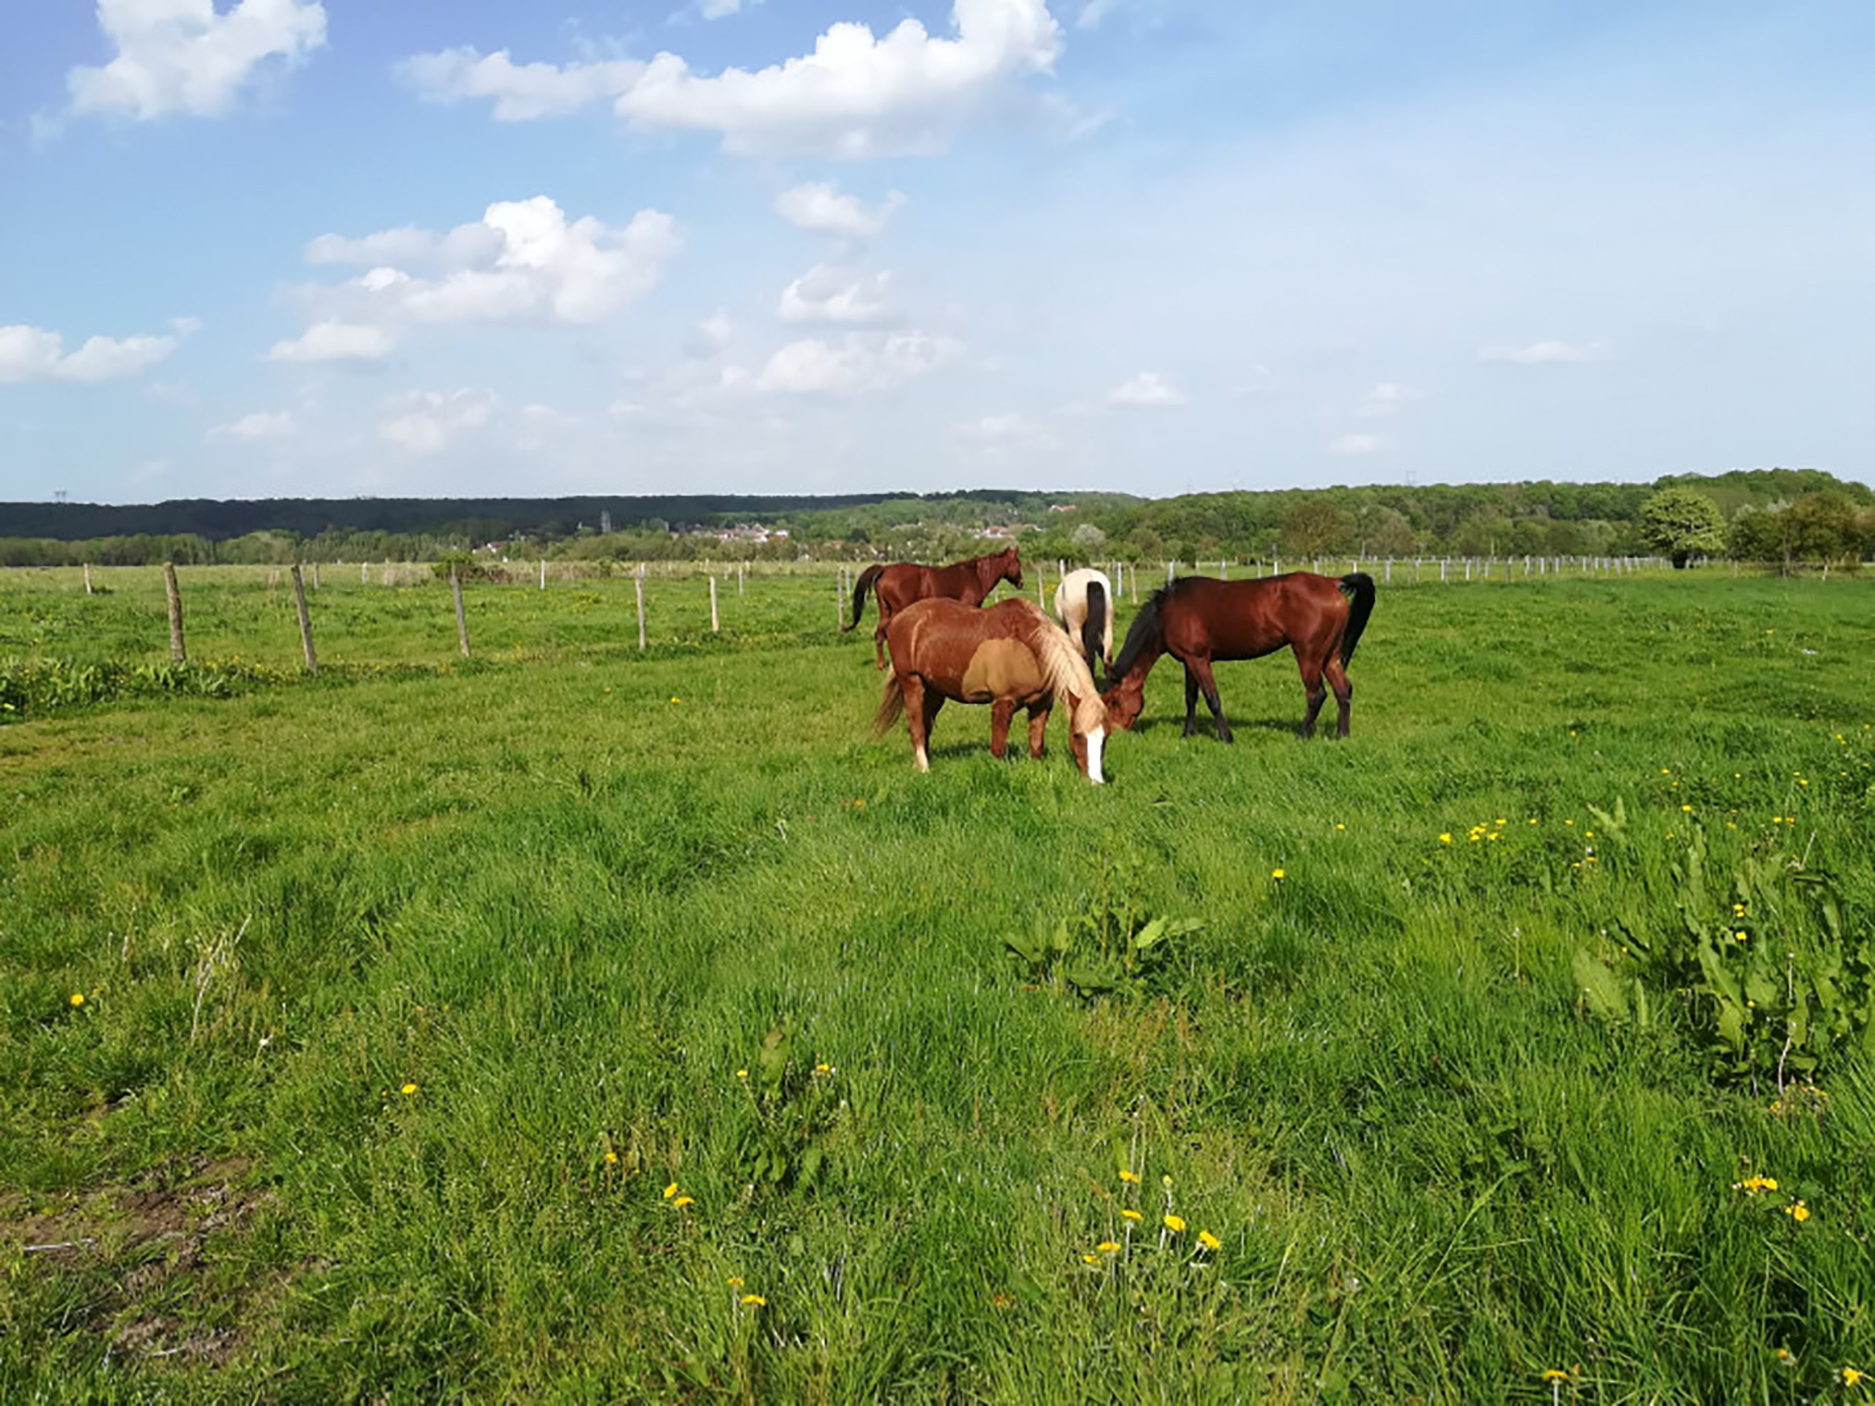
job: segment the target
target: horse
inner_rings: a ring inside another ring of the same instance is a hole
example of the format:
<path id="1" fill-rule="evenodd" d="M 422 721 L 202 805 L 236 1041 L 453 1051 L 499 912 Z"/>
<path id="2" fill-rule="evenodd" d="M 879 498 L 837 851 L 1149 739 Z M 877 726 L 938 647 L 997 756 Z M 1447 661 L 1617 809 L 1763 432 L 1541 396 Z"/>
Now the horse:
<path id="1" fill-rule="evenodd" d="M 1307 710 L 1299 735 L 1309 738 L 1329 688 L 1335 692 L 1339 713 L 1338 736 L 1349 736 L 1352 688 L 1345 671 L 1372 613 L 1376 592 L 1371 576 L 1357 571 L 1338 578 L 1296 571 L 1269 578 L 1235 581 L 1188 576 L 1154 592 L 1133 622 L 1111 676 L 1105 699 L 1114 726 L 1129 729 L 1142 709 L 1145 678 L 1161 653 L 1169 652 L 1184 666 L 1186 702 L 1185 737 L 1197 731 L 1196 700 L 1201 690 L 1216 722 L 1217 739 L 1228 744 L 1234 739 L 1222 709 L 1212 671 L 1213 661 L 1255 659 L 1290 645 L 1298 664 L 1307 695 Z"/>
<path id="2" fill-rule="evenodd" d="M 1054 612 L 1070 636 L 1079 640 L 1083 655 L 1091 671 L 1100 662 L 1112 667 L 1112 586 L 1106 575 L 1097 569 L 1081 568 L 1067 574 L 1058 585 L 1054 598 Z"/>
<path id="3" fill-rule="evenodd" d="M 1070 720 L 1070 744 L 1078 769 L 1094 784 L 1103 784 L 1102 757 L 1108 717 L 1092 675 L 1070 641 L 1037 605 L 1020 597 L 980 610 L 943 597 L 914 602 L 893 615 L 887 630 L 892 666 L 874 722 L 874 736 L 882 736 L 902 714 L 907 718 L 918 773 L 929 771 L 927 743 L 935 718 L 946 699 L 992 705 L 991 753 L 1003 759 L 1011 720 L 1016 708 L 1028 709 L 1030 757 L 1042 758 L 1048 717 L 1056 700 L 1066 701 Z"/>
<path id="4" fill-rule="evenodd" d="M 941 567 L 932 567 L 910 562 L 867 567 L 854 584 L 852 599 L 852 619 L 840 629 L 848 633 L 859 623 L 867 590 L 875 590 L 880 620 L 875 630 L 875 667 L 885 669 L 884 643 L 892 615 L 918 600 L 937 597 L 954 599 L 974 608 L 990 595 L 1000 580 L 1009 580 L 1018 590 L 1024 586 L 1018 546 L 1012 545 L 999 553 L 969 559 Z"/>

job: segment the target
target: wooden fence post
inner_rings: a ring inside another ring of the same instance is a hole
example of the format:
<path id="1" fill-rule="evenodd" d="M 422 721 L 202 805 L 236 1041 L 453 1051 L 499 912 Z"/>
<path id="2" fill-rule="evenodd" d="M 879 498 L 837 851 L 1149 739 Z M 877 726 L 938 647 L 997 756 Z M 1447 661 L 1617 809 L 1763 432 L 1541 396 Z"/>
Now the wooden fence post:
<path id="1" fill-rule="evenodd" d="M 316 592 L 320 587 L 320 567 L 318 561 L 313 564 L 313 588 Z"/>
<path id="2" fill-rule="evenodd" d="M 167 600 L 171 658 L 174 662 L 183 663 L 187 660 L 184 636 L 182 605 L 176 570 L 173 562 L 166 562 L 164 568 Z"/>
<path id="3" fill-rule="evenodd" d="M 545 563 L 544 559 L 540 559 L 539 566 L 539 590 L 544 592 L 546 588 L 546 576 Z"/>
<path id="4" fill-rule="evenodd" d="M 450 578 L 461 653 L 466 658 L 470 657 L 470 645 L 459 570 L 453 565 L 450 572 Z"/>
<path id="5" fill-rule="evenodd" d="M 300 565 L 296 563 L 291 566 L 291 575 L 295 596 L 299 626 L 302 640 L 306 668 L 309 675 L 317 675 L 317 663 L 311 624 Z"/>
<path id="6" fill-rule="evenodd" d="M 719 625 L 717 591 L 717 578 L 711 574 L 709 581 L 710 615 L 712 633 L 719 633 Z"/>
<path id="7" fill-rule="evenodd" d="M 89 596 L 93 594 L 93 587 L 89 563 L 83 564 L 83 577 L 86 594 Z"/>
<path id="8" fill-rule="evenodd" d="M 646 624 L 644 594 L 644 568 L 641 563 L 634 578 L 639 647 L 642 652 L 646 647 Z"/>

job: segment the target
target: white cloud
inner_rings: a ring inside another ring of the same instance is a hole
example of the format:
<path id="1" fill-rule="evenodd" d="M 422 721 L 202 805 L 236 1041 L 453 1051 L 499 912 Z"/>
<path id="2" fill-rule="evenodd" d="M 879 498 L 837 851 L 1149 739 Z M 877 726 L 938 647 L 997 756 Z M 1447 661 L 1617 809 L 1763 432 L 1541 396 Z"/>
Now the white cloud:
<path id="1" fill-rule="evenodd" d="M 885 271 L 869 274 L 850 269 L 818 265 L 786 286 L 780 298 L 777 315 L 785 322 L 827 322 L 841 324 L 874 324 L 889 318 L 890 273 Z"/>
<path id="2" fill-rule="evenodd" d="M 1591 362 L 1602 359 L 1606 354 L 1606 345 L 1600 342 L 1573 344 L 1558 340 L 1541 340 L 1519 348 L 1496 347 L 1483 349 L 1478 356 L 1481 361 L 1529 365 Z"/>
<path id="3" fill-rule="evenodd" d="M 213 0 L 98 0 L 97 15 L 101 28 L 116 47 L 118 55 L 102 67 L 75 67 L 66 76 L 73 109 L 78 112 L 117 111 L 146 121 L 175 111 L 210 116 L 225 111 L 238 91 L 266 59 L 278 57 L 291 67 L 324 42 L 326 18 L 319 0 L 240 0 L 226 11 L 217 11 Z"/>
<path id="4" fill-rule="evenodd" d="M 94 335 L 68 355 L 61 334 L 26 325 L 0 326 L 0 383 L 33 380 L 62 380 L 89 383 L 133 375 L 170 356 L 177 344 L 174 337 L 136 336 L 120 339 Z"/>
<path id="5" fill-rule="evenodd" d="M 405 227 L 351 239 L 325 234 L 308 244 L 307 258 L 322 263 L 364 263 L 383 258 L 441 268 L 440 277 L 419 277 L 386 262 L 347 282 L 313 290 L 327 317 L 296 343 L 281 343 L 272 354 L 277 360 L 314 360 L 385 355 L 405 329 L 413 324 L 532 319 L 581 324 L 598 323 L 650 289 L 682 245 L 673 218 L 657 210 L 641 210 L 626 226 L 613 228 L 590 216 L 569 222 L 555 201 L 542 195 L 526 201 L 491 203 L 481 220 L 441 234 Z"/>
<path id="6" fill-rule="evenodd" d="M 290 362 L 313 362 L 380 359 L 388 355 L 394 346 L 393 338 L 383 328 L 367 324 L 326 320 L 313 324 L 299 339 L 277 342 L 269 351 L 269 360 Z"/>
<path id="7" fill-rule="evenodd" d="M 775 209 L 789 222 L 803 229 L 834 234 L 849 238 L 863 238 L 879 234 L 895 212 L 905 204 L 905 197 L 894 189 L 878 206 L 869 208 L 855 196 L 840 194 L 830 182 L 808 182 L 785 191 L 777 198 Z"/>
<path id="8" fill-rule="evenodd" d="M 915 19 L 905 19 L 881 38 L 862 22 L 837 23 L 817 38 L 813 53 L 753 72 L 732 67 L 714 76 L 699 76 L 678 54 L 660 53 L 646 65 L 622 59 L 587 63 L 514 65 L 505 50 L 484 57 L 471 48 L 419 55 L 401 65 L 401 73 L 429 99 L 494 98 L 497 119 L 514 120 L 563 114 L 604 96 L 614 98 L 614 112 L 637 127 L 715 132 L 729 151 L 745 154 L 799 153 L 855 158 L 935 152 L 957 132 L 991 110 L 1021 75 L 1048 71 L 1061 48 L 1060 29 L 1043 0 L 955 0 L 952 17 L 956 38 L 935 38 Z"/>
<path id="9" fill-rule="evenodd" d="M 238 441 L 256 441 L 287 438 L 297 431 L 297 424 L 290 411 L 254 412 L 228 423 L 212 427 L 205 436 L 209 442 Z"/>
<path id="10" fill-rule="evenodd" d="M 706 20 L 714 20 L 738 13 L 742 7 L 741 0 L 696 0 L 697 12 Z M 751 0 L 751 7 L 761 1 Z"/>
<path id="11" fill-rule="evenodd" d="M 1383 382 L 1375 385 L 1363 399 L 1356 413 L 1361 418 L 1384 418 L 1397 413 L 1410 398 L 1410 393 L 1397 383 Z"/>
<path id="12" fill-rule="evenodd" d="M 401 399 L 399 407 L 408 407 L 405 413 L 380 425 L 380 436 L 414 455 L 424 456 L 439 453 L 466 432 L 478 429 L 490 421 L 494 408 L 494 398 L 485 392 L 460 389 L 451 393 L 431 392 L 414 393 Z"/>
<path id="13" fill-rule="evenodd" d="M 501 121 L 521 121 L 566 115 L 593 102 L 611 98 L 627 90 L 647 69 L 642 61 L 611 59 L 561 65 L 545 63 L 514 64 L 505 49 L 486 56 L 469 47 L 412 56 L 397 67 L 400 77 L 429 102 L 452 102 L 465 99 L 494 98 L 494 117 Z"/>
<path id="14" fill-rule="evenodd" d="M 1328 446 L 1332 453 L 1347 455 L 1368 455 L 1383 452 L 1387 447 L 1387 443 L 1382 437 L 1370 434 L 1345 434 L 1336 439 Z"/>
<path id="15" fill-rule="evenodd" d="M 698 323 L 686 348 L 686 353 L 695 360 L 706 361 L 722 353 L 729 345 L 735 335 L 735 325 L 723 310 L 719 309 L 716 313 Z"/>
<path id="16" fill-rule="evenodd" d="M 915 332 L 888 335 L 851 333 L 838 343 L 809 338 L 790 343 L 775 351 L 751 384 L 758 390 L 797 394 L 850 395 L 884 389 L 930 373 L 953 360 L 962 348 L 953 340 Z M 726 375 L 726 384 L 735 384 L 738 378 Z"/>
<path id="17" fill-rule="evenodd" d="M 1076 20 L 1077 28 L 1089 30 L 1097 28 L 1103 19 L 1117 7 L 1119 0 L 1086 0 Z"/>
<path id="18" fill-rule="evenodd" d="M 1173 385 L 1165 375 L 1152 372 L 1143 372 L 1114 387 L 1107 393 L 1107 399 L 1111 404 L 1137 407 L 1169 407 L 1187 404 L 1187 396 Z"/>

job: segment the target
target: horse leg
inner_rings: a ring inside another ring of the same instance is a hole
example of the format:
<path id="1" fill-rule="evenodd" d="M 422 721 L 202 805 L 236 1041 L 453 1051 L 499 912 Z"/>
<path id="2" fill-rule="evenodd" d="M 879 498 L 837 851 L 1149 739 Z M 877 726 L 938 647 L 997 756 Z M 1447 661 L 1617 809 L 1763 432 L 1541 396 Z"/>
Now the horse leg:
<path id="1" fill-rule="evenodd" d="M 913 747 L 915 770 L 921 773 L 929 772 L 928 737 L 942 696 L 929 689 L 915 676 L 905 676 L 903 682 L 905 713 Z"/>
<path id="2" fill-rule="evenodd" d="M 1046 728 L 1052 708 L 1052 700 L 1044 697 L 1041 701 L 1029 707 L 1029 753 L 1031 758 L 1039 760 L 1044 756 Z"/>
<path id="3" fill-rule="evenodd" d="M 1008 732 L 1015 707 L 1014 699 L 997 698 L 992 703 L 991 721 L 992 725 L 990 748 L 993 756 L 999 760 L 1005 759 Z"/>
<path id="4" fill-rule="evenodd" d="M 1186 716 L 1182 736 L 1189 737 L 1197 731 L 1196 708 L 1199 691 L 1198 679 L 1191 665 L 1184 664 L 1184 677 Z"/>
<path id="5" fill-rule="evenodd" d="M 1210 659 L 1205 658 L 1194 658 L 1188 665 L 1188 681 L 1194 673 L 1214 718 L 1218 740 L 1228 744 L 1234 742 L 1234 737 L 1225 716 L 1212 672 Z"/>
<path id="6" fill-rule="evenodd" d="M 884 646 L 891 614 L 883 599 L 878 599 L 879 619 L 874 635 L 875 641 L 875 660 L 877 669 L 882 670 L 886 667 Z"/>
<path id="7" fill-rule="evenodd" d="M 1345 673 L 1344 667 L 1338 653 L 1332 654 L 1323 671 L 1328 685 L 1334 693 L 1338 707 L 1338 737 L 1348 738 L 1351 713 L 1352 686 Z"/>
<path id="8" fill-rule="evenodd" d="M 1298 653 L 1298 662 L 1307 697 L 1307 710 L 1300 731 L 1300 736 L 1305 739 L 1312 737 L 1318 714 L 1327 696 L 1328 690 L 1323 681 L 1323 664 L 1312 659 L 1306 659 Z"/>

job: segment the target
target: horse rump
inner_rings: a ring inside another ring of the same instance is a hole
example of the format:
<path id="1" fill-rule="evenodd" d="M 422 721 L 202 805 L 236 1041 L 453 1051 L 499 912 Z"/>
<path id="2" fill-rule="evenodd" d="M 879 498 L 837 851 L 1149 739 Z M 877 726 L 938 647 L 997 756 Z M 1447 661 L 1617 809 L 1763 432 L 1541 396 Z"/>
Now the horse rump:
<path id="1" fill-rule="evenodd" d="M 1340 660 L 1344 666 L 1350 662 L 1371 615 L 1376 600 L 1376 587 L 1371 575 L 1356 571 L 1340 577 L 1337 585 L 1351 600 L 1349 620 L 1343 634 L 1340 651 Z"/>
<path id="2" fill-rule="evenodd" d="M 1082 649 L 1091 671 L 1103 657 L 1103 645 L 1109 608 L 1106 591 L 1099 581 L 1089 581 L 1085 593 L 1086 614 L 1081 629 Z"/>
<path id="3" fill-rule="evenodd" d="M 840 627 L 842 632 L 849 632 L 857 626 L 862 614 L 866 595 L 885 570 L 884 566 L 876 564 L 865 569 L 859 576 L 854 585 L 852 596 L 852 618 Z"/>

